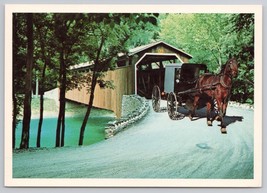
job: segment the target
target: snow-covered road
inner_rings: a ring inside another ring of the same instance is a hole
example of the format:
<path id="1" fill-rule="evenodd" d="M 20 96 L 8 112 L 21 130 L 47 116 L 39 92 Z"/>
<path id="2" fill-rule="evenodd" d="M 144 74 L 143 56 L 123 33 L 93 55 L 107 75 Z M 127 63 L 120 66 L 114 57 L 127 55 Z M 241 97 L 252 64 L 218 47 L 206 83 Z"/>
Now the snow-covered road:
<path id="1" fill-rule="evenodd" d="M 227 127 L 228 134 L 221 134 L 219 126 L 219 122 L 214 122 L 212 127 L 207 127 L 205 117 L 191 122 L 188 117 L 177 121 L 170 120 L 167 113 L 155 113 L 151 108 L 148 114 L 145 118 L 114 137 L 105 141 L 90 146 L 57 148 L 36 150 L 32 150 L 24 152 L 15 152 L 13 155 L 13 177 L 16 178 L 170 178 L 180 179 L 183 178 L 226 179 L 249 179 L 253 178 L 253 166 L 254 162 L 253 157 L 254 152 L 253 127 L 253 110 L 249 110 L 232 107 L 228 107 L 226 120 L 229 125 Z"/>

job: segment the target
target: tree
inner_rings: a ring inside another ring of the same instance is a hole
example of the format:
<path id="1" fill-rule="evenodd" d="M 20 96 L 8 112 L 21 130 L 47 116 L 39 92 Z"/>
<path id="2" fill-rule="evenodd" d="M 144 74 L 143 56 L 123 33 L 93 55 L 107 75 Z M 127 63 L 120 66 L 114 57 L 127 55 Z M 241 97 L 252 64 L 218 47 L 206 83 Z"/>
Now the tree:
<path id="1" fill-rule="evenodd" d="M 60 147 L 64 146 L 65 124 L 65 110 L 66 100 L 65 96 L 67 88 L 67 76 L 68 70 L 71 65 L 77 64 L 78 60 L 77 52 L 81 49 L 79 49 L 80 38 L 83 34 L 82 35 L 83 29 L 82 31 L 83 19 L 84 14 L 76 14 L 54 13 L 54 22 L 55 38 L 57 42 L 57 46 L 56 48 L 59 54 L 59 61 L 60 65 L 59 76 L 59 87 L 60 91 L 59 98 L 60 103 L 58 119 L 56 133 L 56 147 Z"/>
<path id="2" fill-rule="evenodd" d="M 21 112 L 23 104 L 23 100 L 24 86 L 25 85 L 24 80 L 25 75 L 24 70 L 26 66 L 26 42 L 25 38 L 26 34 L 26 18 L 24 14 L 13 13 L 13 50 L 12 54 L 13 66 L 13 83 L 12 94 L 13 110 L 12 131 L 13 129 L 12 136 L 12 147 L 15 148 L 16 140 L 16 128 L 18 124 L 20 121 L 19 117 L 22 116 Z"/>
<path id="3" fill-rule="evenodd" d="M 25 90 L 23 118 L 22 136 L 21 141 L 20 148 L 23 149 L 27 149 L 29 146 L 29 134 L 30 130 L 31 110 L 31 104 L 32 84 L 32 75 L 33 55 L 33 15 L 32 13 L 28 13 L 24 15 L 26 15 L 27 27 L 27 56 L 26 69 L 25 86 Z"/>
<path id="4" fill-rule="evenodd" d="M 39 14 L 34 14 L 35 18 L 34 19 L 36 34 L 36 43 L 37 50 L 36 53 L 36 71 L 40 71 L 40 76 L 38 80 L 39 80 L 40 94 L 40 114 L 38 127 L 37 136 L 36 147 L 40 147 L 41 145 L 41 136 L 43 119 L 44 103 L 44 93 L 49 86 L 48 82 L 51 84 L 55 75 L 54 76 L 50 70 L 48 73 L 49 67 L 51 70 L 51 66 L 55 67 L 52 63 L 53 57 L 54 59 L 53 53 L 55 53 L 54 47 L 55 47 L 52 34 L 52 27 L 53 25 L 52 14 L 49 14 L 41 13 Z"/>
<path id="5" fill-rule="evenodd" d="M 227 46 L 230 44 L 226 43 L 232 40 L 226 35 L 230 29 L 226 27 L 228 14 L 168 14 L 161 22 L 161 38 L 166 41 L 171 43 L 176 46 L 183 49 L 188 52 L 193 56 L 192 62 L 204 63 L 208 64 L 209 71 L 218 71 L 221 66 L 228 59 Z"/>
<path id="6" fill-rule="evenodd" d="M 114 69 L 115 65 L 114 60 L 119 52 L 126 52 L 129 44 L 133 42 L 137 43 L 143 43 L 142 38 L 143 32 L 147 30 L 148 34 L 155 35 L 150 31 L 152 28 L 150 24 L 156 24 L 157 22 L 156 15 L 150 14 L 113 14 L 88 14 L 87 30 L 88 32 L 83 42 L 85 42 L 84 46 L 91 48 L 88 51 L 88 58 L 93 62 L 94 66 L 90 75 L 90 80 L 87 84 L 89 90 L 90 96 L 88 103 L 87 110 L 80 130 L 79 145 L 83 145 L 84 134 L 86 125 L 92 108 L 94 97 L 95 88 L 97 83 L 101 83 L 107 87 L 113 87 L 112 82 L 106 82 L 103 84 L 103 79 L 106 71 Z M 152 37 L 148 35 L 147 34 L 145 39 L 150 41 Z M 138 30 L 141 33 L 137 33 Z"/>

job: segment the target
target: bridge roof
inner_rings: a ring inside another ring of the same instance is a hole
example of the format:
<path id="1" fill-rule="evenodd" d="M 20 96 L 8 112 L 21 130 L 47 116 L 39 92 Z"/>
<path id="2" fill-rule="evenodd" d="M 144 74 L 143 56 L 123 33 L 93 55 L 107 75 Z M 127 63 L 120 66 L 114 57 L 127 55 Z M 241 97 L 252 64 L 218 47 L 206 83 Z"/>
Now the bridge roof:
<path id="1" fill-rule="evenodd" d="M 177 48 L 163 41 L 159 41 L 155 42 L 148 44 L 137 47 L 129 50 L 129 54 L 127 55 L 131 56 L 139 53 L 148 49 L 152 48 L 161 44 L 170 48 L 171 48 L 177 52 L 181 53 L 185 55 L 189 58 L 191 58 L 193 57 L 189 54 L 180 49 Z"/>

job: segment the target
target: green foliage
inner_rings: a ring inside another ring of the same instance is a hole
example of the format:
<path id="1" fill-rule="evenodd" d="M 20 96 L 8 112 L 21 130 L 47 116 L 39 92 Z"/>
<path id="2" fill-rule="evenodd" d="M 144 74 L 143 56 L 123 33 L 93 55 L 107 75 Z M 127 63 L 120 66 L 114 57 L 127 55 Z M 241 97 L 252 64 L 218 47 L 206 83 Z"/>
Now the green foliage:
<path id="1" fill-rule="evenodd" d="M 56 87 L 58 78 L 58 55 L 56 51 L 56 45 L 54 40 L 53 25 L 53 16 L 51 13 L 47 14 L 43 13 L 35 13 L 34 16 L 34 25 L 35 35 L 34 48 L 35 46 L 34 52 L 34 56 L 35 64 L 34 69 L 33 86 L 36 82 L 36 78 L 38 78 L 40 85 L 40 92 L 43 93 Z"/>
<path id="2" fill-rule="evenodd" d="M 232 98 L 241 102 L 245 102 L 253 105 L 254 97 L 254 14 L 236 14 L 231 17 L 231 21 L 233 25 L 232 30 L 236 32 L 237 36 L 237 41 L 235 42 L 236 46 L 236 54 L 239 60 L 240 65 L 239 70 L 239 75 L 234 83 L 233 88 L 234 86 L 234 92 Z"/>
<path id="3" fill-rule="evenodd" d="M 182 49 L 191 54 L 193 58 L 191 62 L 207 64 L 210 71 L 217 74 L 220 71 L 221 67 L 228 59 L 230 54 L 236 56 L 240 64 L 238 77 L 234 81 L 231 99 L 236 101 L 253 103 L 254 87 L 254 14 L 165 14 L 160 16 L 160 37 L 161 39 Z"/>
<path id="4" fill-rule="evenodd" d="M 13 16 L 13 50 L 12 54 L 13 54 L 12 58 L 13 62 L 13 91 L 14 91 L 18 94 L 22 94 L 24 90 L 23 89 L 25 84 L 24 81 L 25 74 L 26 68 L 26 44 L 27 40 L 26 35 L 26 21 L 25 16 L 20 14 L 14 13 Z"/>
<path id="5" fill-rule="evenodd" d="M 97 76 L 98 84 L 101 84 L 102 88 L 114 88 L 111 83 L 107 83 L 103 84 L 106 71 L 116 69 L 116 60 L 118 53 L 126 53 L 130 47 L 137 46 L 146 43 L 150 42 L 152 38 L 156 36 L 155 28 L 154 24 L 157 23 L 157 14 L 136 14 L 130 13 L 124 14 L 120 13 L 104 14 L 106 13 L 98 14 L 94 14 L 90 13 L 90 14 L 85 15 L 84 22 L 84 30 L 85 32 L 81 40 L 80 47 L 83 52 L 79 56 L 87 59 L 94 62 L 94 67 L 91 71 L 98 72 L 94 74 Z M 92 88 L 91 87 L 91 82 L 87 82 L 88 89 Z M 92 76 L 89 73 L 88 76 Z M 81 83 L 84 84 L 83 80 Z"/>
<path id="6" fill-rule="evenodd" d="M 170 44 L 171 43 L 178 47 L 182 48 L 193 56 L 192 62 L 207 63 L 209 70 L 214 71 L 218 69 L 222 65 L 222 61 L 224 61 L 229 57 L 225 55 L 227 45 L 225 43 L 226 38 L 223 37 L 227 33 L 225 27 L 225 18 L 228 16 L 224 14 L 169 14 L 161 23 L 161 39 L 162 39 L 168 42 L 171 40 Z"/>

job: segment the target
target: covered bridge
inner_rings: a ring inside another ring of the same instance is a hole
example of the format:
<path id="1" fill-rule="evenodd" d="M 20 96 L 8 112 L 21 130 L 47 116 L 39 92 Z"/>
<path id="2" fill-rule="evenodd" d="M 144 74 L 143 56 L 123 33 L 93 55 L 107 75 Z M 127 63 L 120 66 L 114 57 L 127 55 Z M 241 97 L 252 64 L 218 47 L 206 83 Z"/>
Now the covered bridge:
<path id="1" fill-rule="evenodd" d="M 139 95 L 147 98 L 151 98 L 152 89 L 155 84 L 159 85 L 163 85 L 164 83 L 165 66 L 171 63 L 188 63 L 192 56 L 185 52 L 173 46 L 162 41 L 159 41 L 132 49 L 128 55 L 121 56 L 118 61 L 118 66 L 125 65 L 134 65 L 135 73 L 135 93 Z"/>
<path id="2" fill-rule="evenodd" d="M 95 96 L 93 106 L 114 111 L 117 117 L 121 116 L 122 95 L 137 94 L 149 98 L 151 97 L 152 88 L 154 84 L 160 85 L 164 85 L 164 78 L 165 66 L 171 63 L 186 63 L 193 57 L 185 52 L 173 46 L 162 41 L 158 41 L 132 49 L 126 54 L 119 54 L 117 62 L 117 68 L 112 71 L 108 71 L 105 80 L 114 80 L 115 90 L 107 89 L 102 89 L 98 84 L 95 91 Z M 80 90 L 76 89 L 67 92 L 66 97 L 67 99 L 85 104 L 87 104 L 89 100 L 89 95 L 85 87 Z M 75 68 L 82 70 L 90 69 L 91 64 L 78 66 Z"/>

